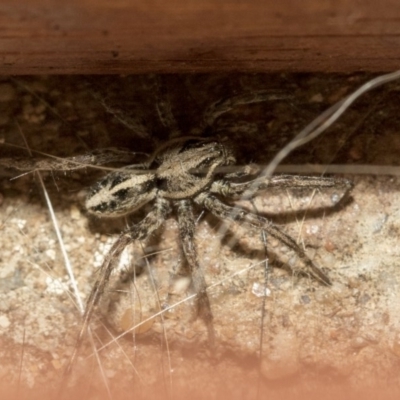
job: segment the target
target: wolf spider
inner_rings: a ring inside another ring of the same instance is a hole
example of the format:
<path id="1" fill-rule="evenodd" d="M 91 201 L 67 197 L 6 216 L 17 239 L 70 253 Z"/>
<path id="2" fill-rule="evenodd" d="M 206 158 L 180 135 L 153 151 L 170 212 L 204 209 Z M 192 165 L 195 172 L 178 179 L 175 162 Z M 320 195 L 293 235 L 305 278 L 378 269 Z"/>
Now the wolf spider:
<path id="1" fill-rule="evenodd" d="M 213 316 L 207 292 L 207 285 L 201 268 L 199 264 L 195 241 L 195 224 L 194 207 L 204 209 L 218 218 L 240 224 L 267 233 L 296 253 L 306 267 L 305 272 L 324 284 L 329 285 L 331 280 L 321 269 L 317 267 L 296 242 L 268 219 L 237 206 L 228 205 L 226 201 L 239 199 L 253 191 L 252 197 L 273 188 L 305 188 L 312 189 L 333 188 L 349 190 L 352 186 L 349 180 L 325 177 L 281 175 L 268 178 L 257 178 L 258 169 L 249 166 L 241 168 L 235 172 L 221 172 L 221 167 L 234 165 L 236 161 L 232 148 L 226 144 L 224 139 L 204 138 L 197 136 L 187 136 L 173 139 L 158 147 L 148 161 L 141 164 L 129 165 L 120 170 L 110 172 L 92 186 L 88 191 L 85 205 L 88 212 L 100 217 L 116 217 L 133 213 L 147 204 L 151 204 L 152 208 L 140 222 L 129 227 L 120 234 L 105 257 L 86 304 L 82 325 L 68 370 L 72 365 L 96 307 L 105 290 L 114 266 L 127 246 L 134 241 L 147 239 L 162 226 L 167 217 L 173 212 L 177 215 L 181 244 L 191 275 L 191 289 L 197 296 L 197 316 L 203 320 L 207 328 L 210 345 L 216 340 L 213 325 Z M 0 165 L 25 171 L 40 170 L 58 170 L 65 171 L 118 161 L 129 161 L 133 156 L 112 148 L 60 160 L 0 159 Z M 232 103 L 222 102 L 216 106 L 216 115 L 208 118 L 207 125 L 213 122 L 219 115 L 231 108 Z M 242 103 L 252 102 L 245 98 Z"/>
<path id="2" fill-rule="evenodd" d="M 126 170 L 122 172 L 112 172 L 96 183 L 89 191 L 86 201 L 86 207 L 89 212 L 104 217 L 111 217 L 131 213 L 152 201 L 152 209 L 144 219 L 121 234 L 112 247 L 103 263 L 102 270 L 88 301 L 85 322 L 89 319 L 91 312 L 103 292 L 111 273 L 113 260 L 117 259 L 126 246 L 132 241 L 146 239 L 161 226 L 172 211 L 177 214 L 180 237 L 184 254 L 190 270 L 192 281 L 192 289 L 197 295 L 197 312 L 207 325 L 210 341 L 214 340 L 211 309 L 206 290 L 206 283 L 199 262 L 194 238 L 195 228 L 194 205 L 207 210 L 220 219 L 243 224 L 261 230 L 274 237 L 296 253 L 308 268 L 308 273 L 323 283 L 329 285 L 330 281 L 326 274 L 319 269 L 291 237 L 287 235 L 267 219 L 239 207 L 226 204 L 222 199 L 239 198 L 252 187 L 257 186 L 257 192 L 275 188 L 351 188 L 349 180 L 332 178 L 283 175 L 265 179 L 253 179 L 243 182 L 243 177 L 253 177 L 258 171 L 250 167 L 245 167 L 235 173 L 219 173 L 216 168 L 235 164 L 235 159 L 232 149 L 220 141 L 213 139 L 200 139 L 196 137 L 186 137 L 170 141 L 156 150 L 147 162 L 142 165 L 143 174 L 135 175 Z"/>

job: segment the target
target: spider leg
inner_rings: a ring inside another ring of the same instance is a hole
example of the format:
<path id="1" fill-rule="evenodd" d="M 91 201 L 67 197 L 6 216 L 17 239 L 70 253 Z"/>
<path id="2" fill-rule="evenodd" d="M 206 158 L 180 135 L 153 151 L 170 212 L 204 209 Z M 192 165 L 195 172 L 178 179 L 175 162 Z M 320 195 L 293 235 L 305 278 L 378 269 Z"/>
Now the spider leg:
<path id="1" fill-rule="evenodd" d="M 66 374 L 70 371 L 90 321 L 93 315 L 94 310 L 104 292 L 115 264 L 126 246 L 136 240 L 142 240 L 146 239 L 163 224 L 171 209 L 168 201 L 161 198 L 155 200 L 153 211 L 149 212 L 139 223 L 129 228 L 123 233 L 118 238 L 109 251 L 104 260 L 90 294 L 87 300 L 81 328 L 77 338 L 76 345 L 72 356 L 66 370 Z"/>
<path id="2" fill-rule="evenodd" d="M 270 91 L 259 91 L 257 92 L 245 93 L 235 96 L 218 100 L 209 107 L 207 109 L 204 114 L 204 120 L 206 125 L 210 126 L 223 114 L 230 111 L 234 108 L 239 105 L 258 103 L 266 101 L 273 100 L 283 99 L 288 96 L 279 95 L 275 94 Z"/>
<path id="3" fill-rule="evenodd" d="M 114 162 L 123 163 L 131 163 L 136 157 L 137 153 L 134 153 L 125 149 L 111 148 L 103 148 L 79 155 L 65 158 L 50 156 L 47 158 L 0 158 L 0 165 L 5 167 L 27 172 L 38 171 L 68 171 L 81 169 L 95 165 L 102 165 Z"/>
<path id="4" fill-rule="evenodd" d="M 262 191 L 273 188 L 286 188 L 291 189 L 295 188 L 300 189 L 300 188 L 317 189 L 330 188 L 345 189 L 346 192 L 350 190 L 353 185 L 351 181 L 341 178 L 337 178 L 314 176 L 286 175 L 278 175 L 268 179 L 261 177 L 250 181 L 239 183 L 232 182 L 225 180 L 218 180 L 213 183 L 210 188 L 210 192 L 216 194 L 220 194 L 224 196 L 236 196 L 244 194 L 244 198 L 249 198 Z"/>
<path id="5" fill-rule="evenodd" d="M 239 207 L 233 207 L 227 205 L 215 197 L 201 192 L 195 199 L 195 202 L 202 205 L 217 217 L 223 220 L 230 220 L 237 223 L 243 223 L 260 230 L 264 230 L 269 234 L 294 251 L 309 269 L 309 273 L 315 278 L 326 285 L 330 285 L 331 281 L 325 273 L 320 270 L 297 244 L 292 238 L 283 232 L 269 220 L 261 216 L 256 215 Z"/>
<path id="6" fill-rule="evenodd" d="M 152 135 L 145 126 L 146 125 L 142 124 L 139 118 L 132 118 L 125 112 L 118 107 L 114 107 L 111 103 L 91 82 L 87 81 L 86 84 L 93 98 L 97 100 L 104 108 L 106 112 L 110 114 L 117 120 L 126 127 L 135 133 L 138 137 L 143 138 L 150 140 L 152 139 Z"/>
<path id="7" fill-rule="evenodd" d="M 195 228 L 195 222 L 193 212 L 193 206 L 190 200 L 180 200 L 175 202 L 177 206 L 178 220 L 180 237 L 186 259 L 189 265 L 191 273 L 192 285 L 194 291 L 197 295 L 197 315 L 201 317 L 207 326 L 209 341 L 211 346 L 213 347 L 215 343 L 215 334 L 213 324 L 213 317 L 209 300 L 206 290 L 207 286 L 205 280 L 203 272 L 198 261 L 197 252 L 194 238 Z"/>
<path id="8" fill-rule="evenodd" d="M 202 133 L 207 127 L 211 127 L 220 116 L 230 111 L 239 105 L 258 103 L 266 101 L 277 100 L 287 98 L 287 95 L 278 94 L 270 91 L 260 91 L 256 92 L 247 92 L 236 96 L 220 99 L 209 106 L 204 113 L 203 120 L 198 127 L 192 129 L 190 135 L 197 135 Z"/>
<path id="9" fill-rule="evenodd" d="M 183 135 L 179 128 L 176 120 L 173 114 L 172 109 L 171 100 L 168 92 L 162 82 L 162 78 L 158 77 L 154 82 L 155 89 L 156 105 L 157 113 L 159 117 L 160 122 L 164 127 L 168 128 L 169 134 L 169 138 L 178 137 Z"/>
<path id="10" fill-rule="evenodd" d="M 225 176 L 224 174 L 224 179 L 223 181 L 227 180 L 236 179 L 252 176 L 259 174 L 260 170 L 259 166 L 255 164 L 247 164 L 249 165 L 241 166 L 237 171 L 229 173 L 228 172 Z"/>

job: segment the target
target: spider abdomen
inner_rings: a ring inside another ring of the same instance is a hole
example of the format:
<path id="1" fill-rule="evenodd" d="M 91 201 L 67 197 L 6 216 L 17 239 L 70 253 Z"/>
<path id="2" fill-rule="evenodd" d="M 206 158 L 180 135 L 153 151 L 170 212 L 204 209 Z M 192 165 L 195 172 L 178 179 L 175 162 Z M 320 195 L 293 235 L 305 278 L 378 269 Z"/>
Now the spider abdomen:
<path id="1" fill-rule="evenodd" d="M 112 217 L 127 214 L 136 210 L 155 198 L 156 192 L 156 180 L 154 174 L 139 174 L 120 172 L 114 172 L 107 175 L 90 188 L 86 200 L 86 209 L 91 213 L 107 217 Z"/>

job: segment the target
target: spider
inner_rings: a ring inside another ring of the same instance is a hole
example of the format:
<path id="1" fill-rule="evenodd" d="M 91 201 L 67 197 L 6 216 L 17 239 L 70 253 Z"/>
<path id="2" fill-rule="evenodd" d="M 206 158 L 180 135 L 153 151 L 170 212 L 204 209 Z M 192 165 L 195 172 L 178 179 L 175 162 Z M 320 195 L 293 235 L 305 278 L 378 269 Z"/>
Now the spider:
<path id="1" fill-rule="evenodd" d="M 195 241 L 195 219 L 194 208 L 198 207 L 206 210 L 222 220 L 228 220 L 264 231 L 294 251 L 307 267 L 307 273 L 326 285 L 330 285 L 330 280 L 324 272 L 318 268 L 293 239 L 267 219 L 239 207 L 228 205 L 225 201 L 231 199 L 238 199 L 253 185 L 257 185 L 257 192 L 266 191 L 270 188 L 343 188 L 347 190 L 351 188 L 351 182 L 345 179 L 285 175 L 275 176 L 269 179 L 258 179 L 254 177 L 257 172 L 254 168 L 246 167 L 235 173 L 221 173 L 216 169 L 236 163 L 232 149 L 221 140 L 192 137 L 184 137 L 169 141 L 157 149 L 147 162 L 141 165 L 132 165 L 121 171 L 112 172 L 97 182 L 89 189 L 86 201 L 86 208 L 89 213 L 102 217 L 115 217 L 132 213 L 149 203 L 153 206 L 151 210 L 139 223 L 131 226 L 121 233 L 106 256 L 97 279 L 89 296 L 83 318 L 83 323 L 78 339 L 78 348 L 92 316 L 94 310 L 104 292 L 115 262 L 128 244 L 137 240 L 145 240 L 161 227 L 168 216 L 172 213 L 177 214 L 180 238 L 184 255 L 190 269 L 192 290 L 197 296 L 197 314 L 204 322 L 207 328 L 210 345 L 214 346 L 215 336 L 213 325 L 213 316 L 207 292 L 207 285 L 198 258 Z M 138 169 L 144 172 L 137 174 Z M 252 178 L 243 182 L 246 177 Z M 132 173 L 129 169 L 137 171 Z"/>
<path id="2" fill-rule="evenodd" d="M 109 251 L 104 260 L 87 301 L 82 324 L 75 349 L 76 353 L 83 338 L 96 306 L 105 290 L 114 266 L 126 246 L 137 240 L 145 240 L 161 227 L 170 214 L 176 213 L 183 252 L 190 270 L 192 291 L 197 295 L 197 316 L 203 320 L 207 328 L 210 346 L 214 346 L 215 340 L 212 311 L 207 293 L 207 285 L 198 258 L 195 241 L 195 207 L 205 209 L 221 220 L 227 220 L 266 232 L 296 253 L 306 267 L 306 273 L 312 276 L 325 285 L 330 285 L 330 279 L 306 254 L 296 242 L 268 219 L 240 207 L 227 204 L 232 200 L 239 199 L 252 188 L 258 188 L 254 195 L 272 188 L 305 188 L 312 189 L 332 188 L 343 189 L 347 192 L 353 186 L 348 179 L 326 177 L 283 175 L 274 176 L 269 179 L 257 178 L 258 169 L 251 166 L 244 167 L 236 172 L 228 173 L 219 172 L 218 168 L 235 164 L 234 151 L 223 140 L 191 136 L 171 140 L 159 147 L 145 163 L 132 165 L 108 174 L 94 184 L 88 191 L 85 206 L 88 212 L 99 217 L 117 217 L 133 213 L 147 204 L 153 205 L 151 211 L 138 223 L 129 227 L 121 233 Z M 56 168 L 66 170 L 83 168 L 89 164 L 102 164 L 120 160 L 124 153 L 114 149 L 106 149 L 78 156 L 67 158 L 62 161 L 46 160 L 35 161 L 27 159 L 13 160 L 2 159 L 1 164 L 22 170 L 52 170 Z M 126 160 L 133 155 L 127 155 Z"/>
<path id="3" fill-rule="evenodd" d="M 174 213 L 177 217 L 182 250 L 188 265 L 191 277 L 191 291 L 197 295 L 196 315 L 203 320 L 207 329 L 210 346 L 214 346 L 215 340 L 212 311 L 207 293 L 207 285 L 199 261 L 195 241 L 195 209 L 205 209 L 221 220 L 227 220 L 266 233 L 279 241 L 297 254 L 306 268 L 305 272 L 327 286 L 331 280 L 306 254 L 302 248 L 288 235 L 266 218 L 232 204 L 232 202 L 248 195 L 249 191 L 256 187 L 255 196 L 272 188 L 304 188 L 315 189 L 332 188 L 343 189 L 347 192 L 352 186 L 351 182 L 345 179 L 325 177 L 283 175 L 270 178 L 257 178 L 258 169 L 248 166 L 241 168 L 236 172 L 224 173 L 220 167 L 233 166 L 236 161 L 233 149 L 228 145 L 226 139 L 214 138 L 202 138 L 196 135 L 175 138 L 158 147 L 145 163 L 126 166 L 122 169 L 111 172 L 95 183 L 88 191 L 85 206 L 88 212 L 99 217 L 116 217 L 131 214 L 146 205 L 151 205 L 151 209 L 139 223 L 130 226 L 120 234 L 105 257 L 87 301 L 82 324 L 71 360 L 67 368 L 68 373 L 71 368 L 96 307 L 105 291 L 114 267 L 124 250 L 130 243 L 147 239 L 160 228 L 168 217 Z M 0 165 L 11 167 L 24 171 L 41 170 L 61 170 L 65 171 L 113 162 L 131 162 L 133 155 L 114 149 L 108 149 L 59 160 L 0 159 Z M 263 101 L 262 97 L 249 98 L 243 95 L 237 99 L 217 103 L 205 117 L 205 125 L 210 126 L 219 115 L 229 110 L 235 104 Z M 170 123 L 171 115 L 164 118 Z"/>

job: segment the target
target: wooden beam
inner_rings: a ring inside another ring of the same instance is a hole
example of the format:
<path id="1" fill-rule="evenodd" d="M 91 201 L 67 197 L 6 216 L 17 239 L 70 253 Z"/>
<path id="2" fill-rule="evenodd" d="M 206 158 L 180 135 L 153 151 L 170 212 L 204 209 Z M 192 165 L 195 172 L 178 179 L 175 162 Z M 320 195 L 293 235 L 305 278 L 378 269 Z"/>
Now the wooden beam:
<path id="1" fill-rule="evenodd" d="M 318 71 L 322 72 L 387 71 L 398 69 L 400 65 L 400 4 L 399 0 L 361 1 L 337 0 L 331 3 L 318 0 L 205 0 L 197 1 L 175 0 L 64 0 L 2 0 L 0 6 L 0 74 L 92 74 L 160 72 L 172 73 L 234 71 Z"/>

